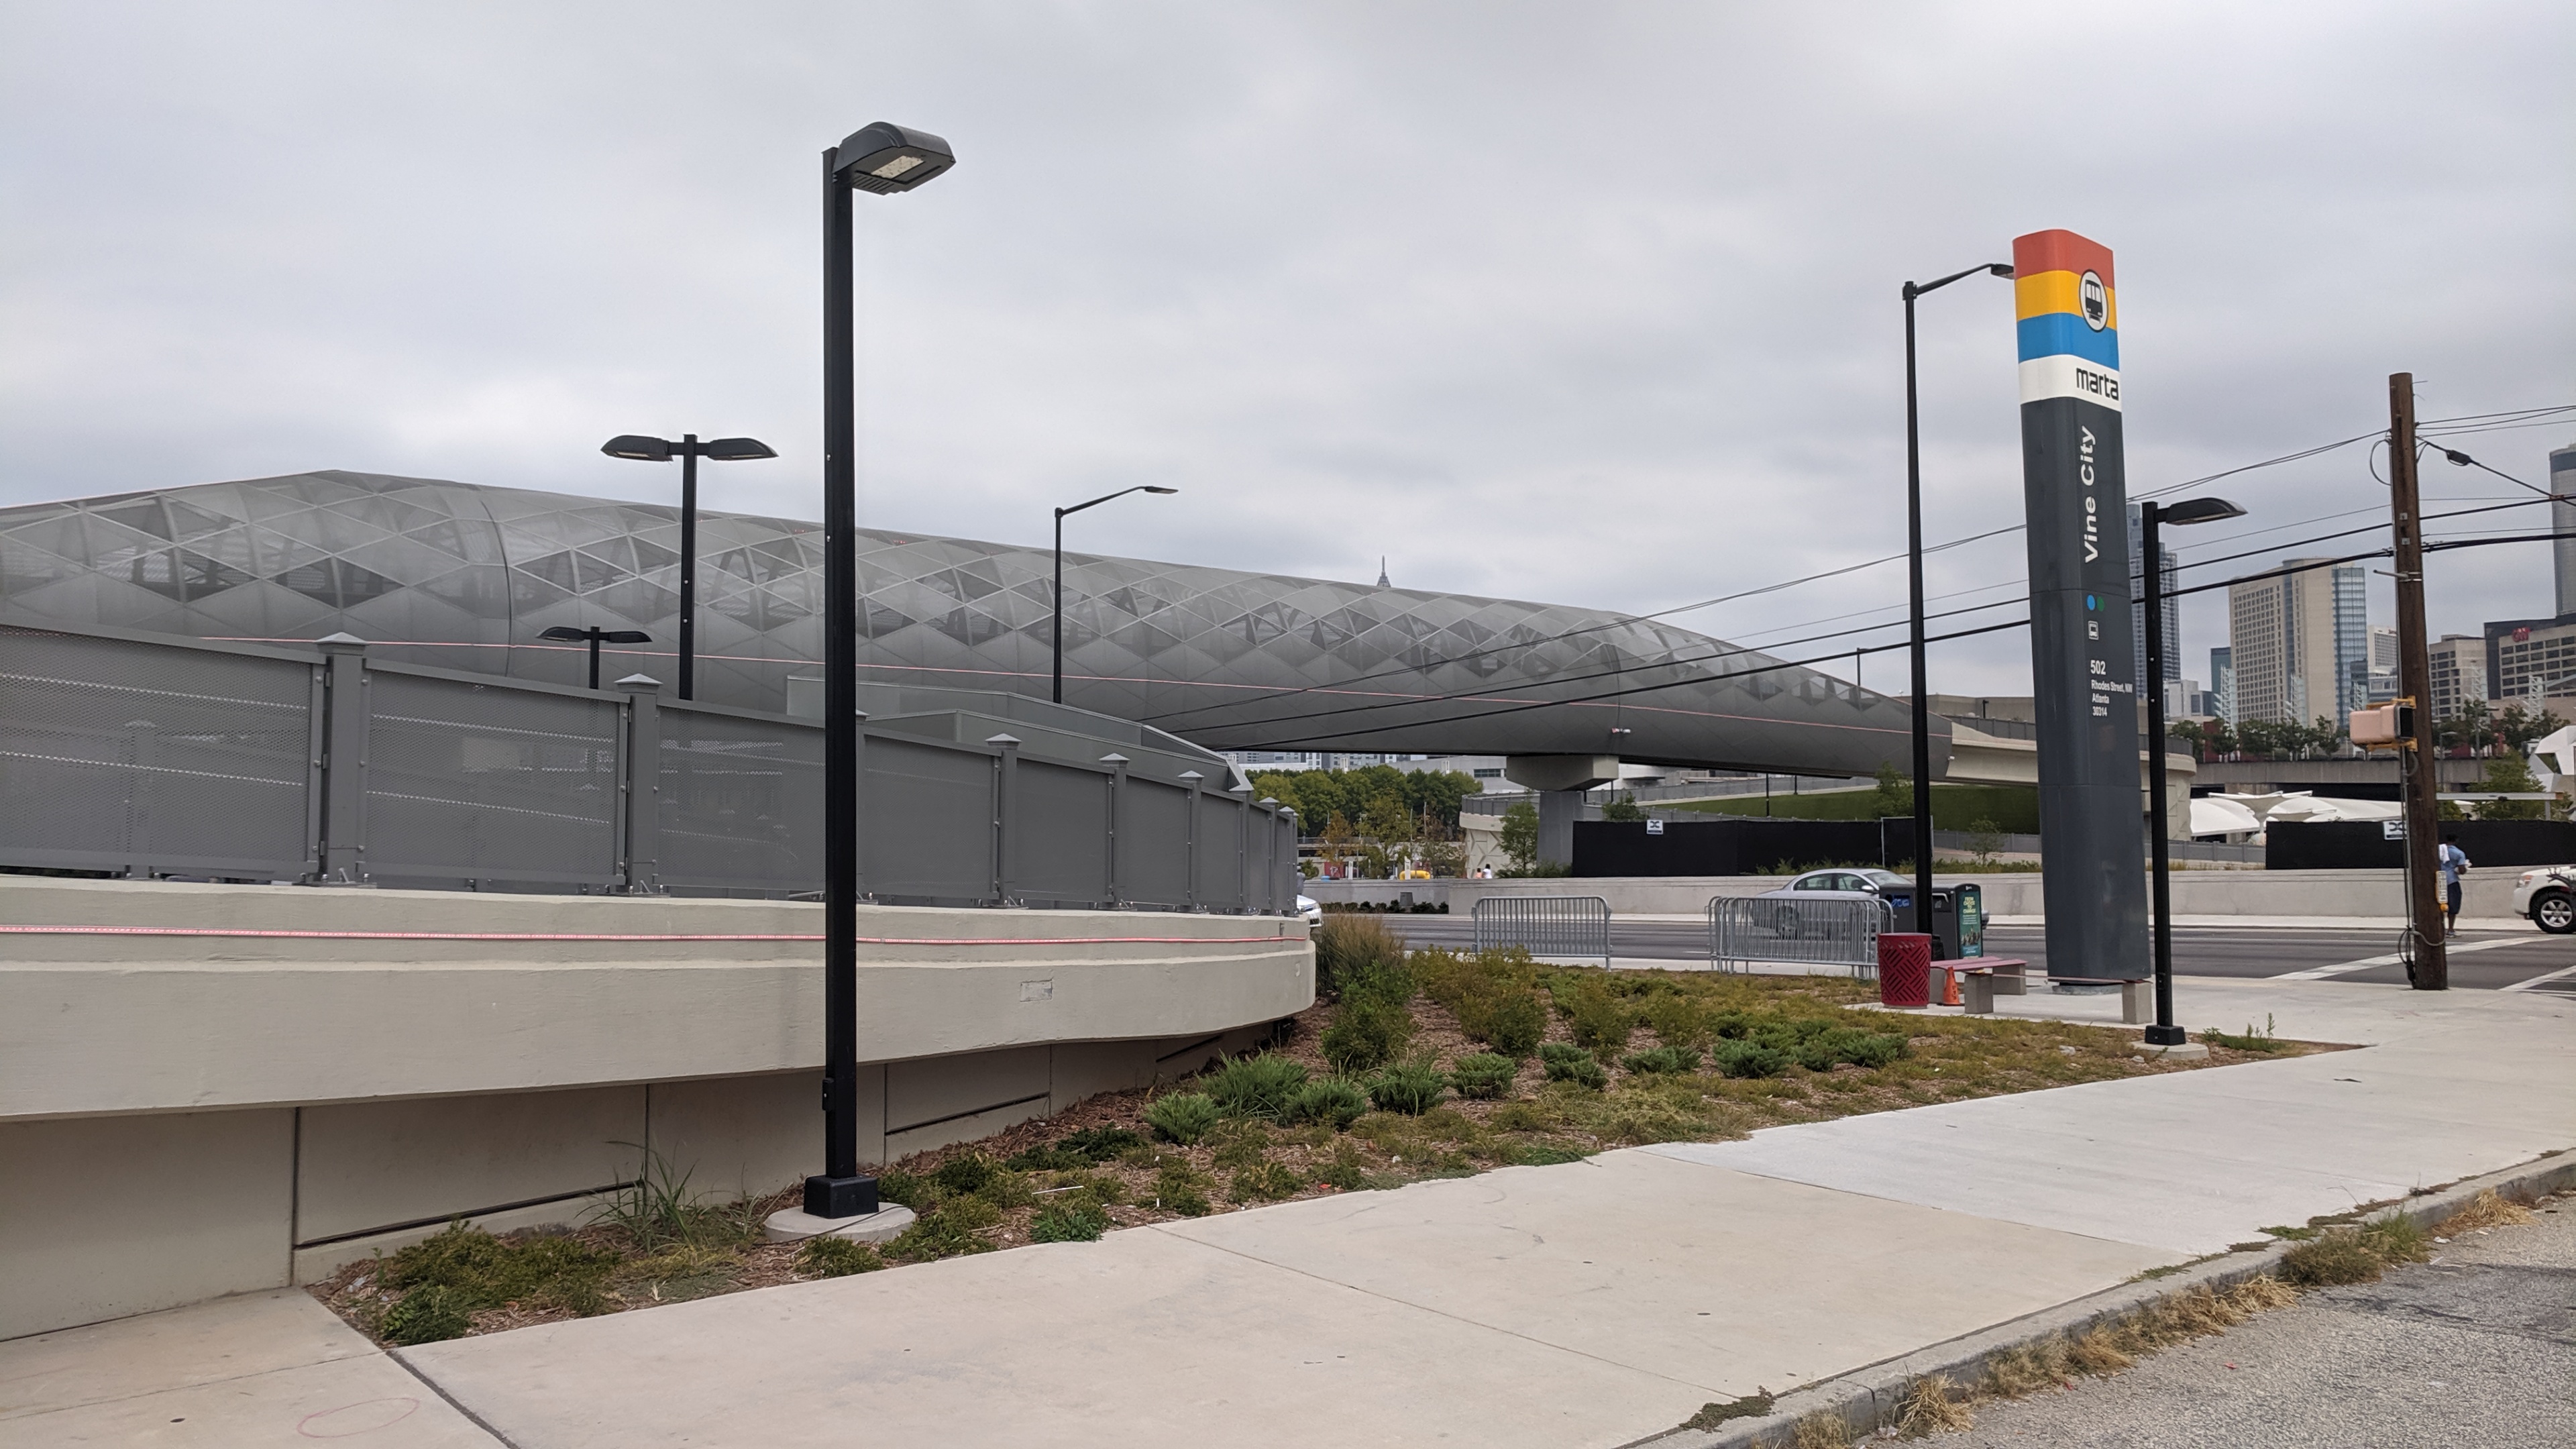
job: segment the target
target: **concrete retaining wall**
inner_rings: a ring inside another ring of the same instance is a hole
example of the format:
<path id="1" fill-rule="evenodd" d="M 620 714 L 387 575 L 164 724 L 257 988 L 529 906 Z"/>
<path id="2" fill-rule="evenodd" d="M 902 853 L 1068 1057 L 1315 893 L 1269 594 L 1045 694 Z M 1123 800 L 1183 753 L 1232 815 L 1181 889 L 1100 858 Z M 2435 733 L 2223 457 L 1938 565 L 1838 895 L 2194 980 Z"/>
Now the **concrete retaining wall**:
<path id="1" fill-rule="evenodd" d="M 1736 877 L 1499 879 L 1411 881 L 1309 881 L 1304 892 L 1321 902 L 1398 902 L 1409 892 L 1415 902 L 1447 903 L 1452 914 L 1468 914 L 1475 900 L 1494 895 L 1596 895 L 1606 898 L 1616 914 L 1697 914 L 1711 897 L 1756 895 L 1786 885 L 1783 876 Z M 2170 877 L 2174 913 L 2189 916 L 2396 918 L 2406 914 L 2402 873 L 2395 870 L 2334 870 L 2285 872 L 2176 870 Z M 1935 875 L 1939 884 L 1967 881 L 1979 884 L 1990 916 L 2042 916 L 2041 876 L 2038 872 L 1942 873 Z M 2520 870 L 2471 871 L 2464 893 L 2463 922 L 2498 924 L 2519 921 L 2509 904 Z"/>
<path id="2" fill-rule="evenodd" d="M 601 936 L 800 936 L 820 931 L 818 905 L 1 879 L 0 1097 L 0 1338 L 324 1277 L 344 1263 L 427 1236 L 457 1214 L 498 1229 L 583 1220 L 600 1189 L 636 1179 L 651 1153 L 712 1198 L 766 1194 L 820 1167 L 820 944 L 793 940 L 597 940 Z M 1163 913 L 865 909 L 861 912 L 861 1157 L 879 1162 L 995 1132 L 1098 1094 L 1182 1075 L 1253 1044 L 1313 999 L 1311 950 L 1296 919 Z M 455 940 L 463 934 L 577 936 L 577 940 Z"/>

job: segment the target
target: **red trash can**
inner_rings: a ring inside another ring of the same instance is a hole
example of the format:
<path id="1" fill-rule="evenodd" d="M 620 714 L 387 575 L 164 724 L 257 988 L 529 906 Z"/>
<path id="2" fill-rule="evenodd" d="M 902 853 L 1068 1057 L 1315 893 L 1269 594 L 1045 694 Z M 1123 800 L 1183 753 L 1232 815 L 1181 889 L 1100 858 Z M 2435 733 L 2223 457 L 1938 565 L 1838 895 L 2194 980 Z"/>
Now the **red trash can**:
<path id="1" fill-rule="evenodd" d="M 1927 933 L 1883 933 L 1878 936 L 1878 971 L 1881 1001 L 1884 1006 L 1920 1008 L 1928 1004 L 1933 938 Z"/>

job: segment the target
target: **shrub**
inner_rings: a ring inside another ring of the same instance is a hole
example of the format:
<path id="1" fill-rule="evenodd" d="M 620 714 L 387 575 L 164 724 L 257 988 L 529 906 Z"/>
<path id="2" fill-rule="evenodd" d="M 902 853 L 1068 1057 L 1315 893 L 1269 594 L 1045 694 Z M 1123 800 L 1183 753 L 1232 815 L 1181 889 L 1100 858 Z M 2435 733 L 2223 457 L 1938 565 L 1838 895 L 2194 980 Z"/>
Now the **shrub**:
<path id="1" fill-rule="evenodd" d="M 1354 993 L 1346 996 L 1332 1025 L 1324 1032 L 1320 1047 L 1337 1072 L 1355 1074 L 1369 1071 L 1396 1057 L 1410 1041 L 1416 1028 L 1410 1013 L 1403 1005 Z"/>
<path id="2" fill-rule="evenodd" d="M 1158 1135 L 1183 1145 L 1194 1144 L 1221 1120 L 1222 1113 L 1212 1098 L 1200 1093 L 1172 1094 L 1158 1099 L 1146 1108 L 1145 1119 Z"/>
<path id="3" fill-rule="evenodd" d="M 1596 1090 L 1606 1087 L 1608 1080 L 1607 1071 L 1588 1051 L 1559 1044 L 1551 1044 L 1540 1048 L 1545 1074 L 1549 1081 L 1568 1081 Z"/>
<path id="4" fill-rule="evenodd" d="M 929 1180 L 945 1192 L 953 1194 L 976 1194 L 986 1188 L 1003 1169 L 989 1156 L 980 1152 L 970 1151 L 951 1158 L 930 1173 Z"/>
<path id="5" fill-rule="evenodd" d="M 977 1196 L 960 1196 L 921 1210 L 914 1224 L 882 1249 L 884 1255 L 900 1260 L 921 1261 L 993 1250 L 994 1245 L 978 1236 L 978 1231 L 1001 1222 L 1001 1211 Z"/>
<path id="6" fill-rule="evenodd" d="M 1476 1099 L 1498 1099 L 1509 1090 L 1517 1074 L 1518 1065 L 1511 1057 L 1493 1053 L 1477 1053 L 1460 1057 L 1453 1063 L 1451 1079 L 1461 1096 Z"/>
<path id="7" fill-rule="evenodd" d="M 1699 1067 L 1700 1055 L 1698 1049 L 1672 1045 L 1665 1045 L 1650 1050 L 1627 1054 L 1621 1063 L 1630 1072 L 1656 1074 L 1676 1074 L 1694 1071 Z"/>
<path id="8" fill-rule="evenodd" d="M 1513 1165 L 1556 1165 L 1584 1160 L 1586 1154 L 1580 1150 L 1546 1143 L 1519 1146 L 1508 1150 L 1507 1161 Z"/>
<path id="9" fill-rule="evenodd" d="M 806 1239 L 796 1256 L 800 1271 L 819 1277 L 838 1277 L 880 1270 L 887 1266 L 874 1246 L 827 1234 Z"/>
<path id="10" fill-rule="evenodd" d="M 1081 1194 L 1070 1194 L 1068 1200 L 1051 1205 L 1039 1213 L 1031 1223 L 1032 1242 L 1086 1242 L 1098 1240 L 1113 1223 L 1105 1210 Z"/>
<path id="11" fill-rule="evenodd" d="M 1791 1061 L 1788 1054 L 1774 1047 L 1753 1041 L 1720 1041 L 1711 1053 L 1713 1066 L 1725 1076 L 1733 1078 L 1757 1078 L 1777 1076 L 1785 1072 Z"/>
<path id="12" fill-rule="evenodd" d="M 1215 1149 L 1211 1155 L 1211 1164 L 1222 1169 L 1251 1167 L 1265 1161 L 1269 1137 L 1267 1129 L 1254 1122 L 1240 1120 L 1222 1124 L 1211 1132 L 1204 1142 Z"/>
<path id="13" fill-rule="evenodd" d="M 1711 1038 L 1712 1026 L 1710 1016 L 1701 1003 L 1677 992 L 1656 995 L 1639 1013 L 1665 1046 L 1695 1049 L 1704 1047 Z"/>
<path id="14" fill-rule="evenodd" d="M 890 1202 L 919 1209 L 939 1195 L 934 1191 L 926 1191 L 929 1185 L 917 1175 L 898 1169 L 889 1169 L 878 1176 L 878 1193 L 882 1202 Z"/>
<path id="15" fill-rule="evenodd" d="M 2355 1229 L 2337 1229 L 2291 1247 L 2282 1258 L 2278 1275 L 2290 1284 L 2306 1287 L 2333 1286 L 2378 1281 L 2386 1265 Z"/>
<path id="16" fill-rule="evenodd" d="M 1332 1161 L 1316 1172 L 1315 1180 L 1318 1185 L 1329 1186 L 1345 1191 L 1358 1190 L 1367 1186 L 1364 1164 L 1356 1151 L 1348 1141 L 1340 1144 Z"/>
<path id="17" fill-rule="evenodd" d="M 1447 1085 L 1445 1077 L 1429 1061 L 1417 1060 L 1390 1065 L 1370 1082 L 1368 1092 L 1371 1101 L 1379 1110 L 1414 1116 L 1427 1112 L 1446 1097 Z"/>
<path id="18" fill-rule="evenodd" d="M 1263 1055 L 1231 1059 L 1201 1080 L 1202 1090 L 1227 1116 L 1279 1120 L 1293 1095 L 1308 1080 L 1308 1070 L 1303 1064 L 1283 1057 Z"/>
<path id="19" fill-rule="evenodd" d="M 1078 1131 L 1059 1139 L 1056 1146 L 1059 1151 L 1078 1154 L 1092 1163 L 1104 1163 L 1114 1159 L 1129 1149 L 1145 1145 L 1146 1139 L 1130 1129 L 1119 1126 L 1099 1126 Z"/>
<path id="20" fill-rule="evenodd" d="M 1337 1131 L 1346 1129 L 1368 1110 L 1367 1093 L 1355 1083 L 1339 1077 L 1308 1081 L 1292 1095 L 1287 1111 L 1289 1121 L 1327 1123 Z"/>
<path id="21" fill-rule="evenodd" d="M 1319 996 L 1340 996 L 1355 978 L 1380 973 L 1390 967 L 1400 968 L 1406 954 L 1403 940 L 1377 916 L 1348 913 L 1331 914 L 1311 933 L 1316 955 L 1316 986 Z"/>
<path id="22" fill-rule="evenodd" d="M 1528 1056 L 1544 1037 L 1547 1019 L 1545 1004 L 1536 992 L 1520 986 L 1485 987 L 1465 998 L 1455 1010 L 1465 1034 L 1516 1060 Z"/>
<path id="23" fill-rule="evenodd" d="M 1155 1189 L 1156 1203 L 1167 1210 L 1189 1217 L 1204 1216 L 1213 1209 L 1204 1192 L 1205 1178 L 1181 1161 L 1167 1162 L 1158 1173 Z"/>
<path id="24" fill-rule="evenodd" d="M 425 1299 L 412 1313 L 425 1316 L 413 1331 L 427 1331 L 427 1325 L 445 1322 L 448 1308 L 464 1314 L 514 1301 L 545 1302 L 587 1315 L 608 1311 L 603 1285 L 620 1260 L 617 1253 L 562 1234 L 526 1233 L 503 1239 L 458 1221 L 436 1236 L 403 1248 L 389 1260 L 382 1279 L 389 1289 L 445 1289 L 446 1297 Z"/>
<path id="25" fill-rule="evenodd" d="M 1490 1115 L 1489 1122 L 1496 1130 L 1512 1132 L 1531 1132 L 1547 1130 L 1553 1123 L 1549 1114 L 1539 1103 L 1523 1100 L 1503 1104 Z"/>
<path id="26" fill-rule="evenodd" d="M 1577 1045 L 1597 1051 L 1622 1051 L 1635 1025 L 1628 1005 L 1598 976 L 1583 978 L 1574 991 L 1568 1012 L 1571 1035 Z"/>
<path id="27" fill-rule="evenodd" d="M 1233 1179 L 1232 1194 L 1239 1201 L 1277 1200 L 1294 1196 L 1301 1188 L 1297 1175 L 1282 1163 L 1265 1162 L 1238 1173 Z"/>
<path id="28" fill-rule="evenodd" d="M 1014 1171 L 1074 1171 L 1090 1165 L 1090 1160 L 1079 1153 L 1067 1151 L 1059 1146 L 1040 1145 L 1024 1149 L 1004 1161 L 1003 1166 Z"/>
<path id="29" fill-rule="evenodd" d="M 441 1284 L 432 1284 L 409 1290 L 385 1312 L 378 1328 L 385 1341 L 400 1346 L 418 1345 L 466 1336 L 472 1329 L 466 1294 Z"/>

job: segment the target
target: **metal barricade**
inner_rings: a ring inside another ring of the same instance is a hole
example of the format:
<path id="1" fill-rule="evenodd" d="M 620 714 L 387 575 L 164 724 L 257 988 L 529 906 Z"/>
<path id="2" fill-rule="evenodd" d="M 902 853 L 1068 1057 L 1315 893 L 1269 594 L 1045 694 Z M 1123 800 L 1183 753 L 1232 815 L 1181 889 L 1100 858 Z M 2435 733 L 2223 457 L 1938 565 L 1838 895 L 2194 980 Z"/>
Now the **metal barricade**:
<path id="1" fill-rule="evenodd" d="M 1538 957 L 1600 957 L 1606 968 L 1611 960 L 1611 912 L 1605 898 L 1594 896 L 1514 896 L 1484 898 L 1473 906 L 1474 947 L 1477 951 L 1517 946 Z"/>
<path id="2" fill-rule="evenodd" d="M 1875 978 L 1878 935 L 1893 928 L 1893 910 L 1884 900 L 1864 896 L 1818 896 L 1807 900 L 1792 896 L 1714 897 L 1708 902 L 1709 962 L 1714 969 L 1737 972 L 1757 963 L 1847 968 L 1854 977 Z"/>

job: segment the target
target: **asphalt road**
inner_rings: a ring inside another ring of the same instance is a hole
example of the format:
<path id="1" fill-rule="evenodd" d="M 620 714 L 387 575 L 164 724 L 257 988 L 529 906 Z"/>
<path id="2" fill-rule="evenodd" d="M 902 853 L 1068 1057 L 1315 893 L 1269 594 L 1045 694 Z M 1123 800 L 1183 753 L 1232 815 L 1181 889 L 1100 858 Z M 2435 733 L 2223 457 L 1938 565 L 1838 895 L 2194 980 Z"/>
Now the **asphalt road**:
<path id="1" fill-rule="evenodd" d="M 2174 931 L 2174 962 L 2177 975 L 2259 978 L 2331 967 L 2395 954 L 2395 930 L 2314 929 L 2187 926 Z M 2457 942 L 2478 949 L 2455 952 L 2451 960 L 2451 984 L 2457 989 L 2497 989 L 2576 966 L 2576 936 L 2549 936 L 2526 924 L 2489 931 L 2463 930 Z M 1706 929 L 1701 923 L 1613 919 L 1613 955 L 1650 960 L 1705 961 L 1707 951 Z M 1466 916 L 1388 915 L 1386 921 L 1415 945 L 1472 945 L 1472 923 Z M 2046 969 L 2044 930 L 2038 926 L 1989 926 L 1985 954 L 2025 958 L 2036 972 Z M 2391 962 L 2332 975 L 2331 980 L 2394 985 L 2405 981 L 2403 966 Z M 2528 988 L 2576 993 L 2576 975 Z"/>
<path id="2" fill-rule="evenodd" d="M 2078 1380 L 2076 1388 L 1979 1408 L 1974 1430 L 1925 1441 L 1938 1449 L 2113 1449 L 2237 1449 L 2242 1446 L 2480 1449 L 2561 1449 L 2576 1442 L 2576 1395 L 2569 1391 L 2576 1358 L 2576 1206 L 2561 1198 L 2532 1225 L 2502 1227 L 2437 1246 L 2432 1263 L 2396 1268 L 2380 1283 L 2322 1290 L 2220 1335 L 2154 1355 L 2112 1379 Z"/>

